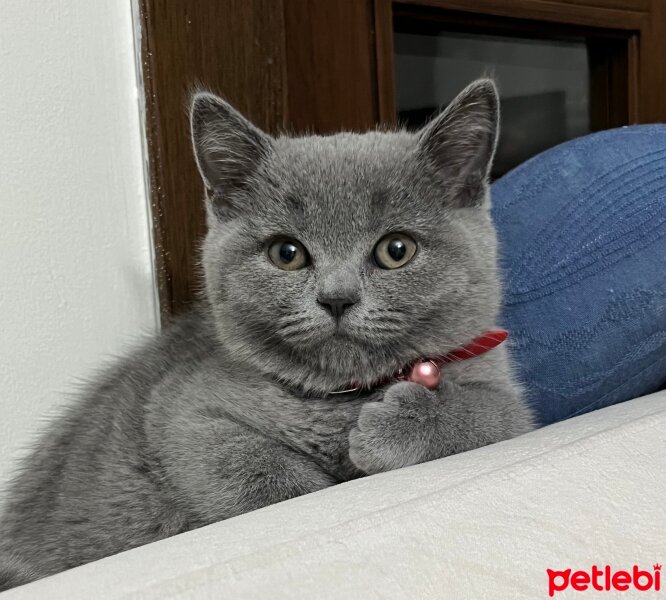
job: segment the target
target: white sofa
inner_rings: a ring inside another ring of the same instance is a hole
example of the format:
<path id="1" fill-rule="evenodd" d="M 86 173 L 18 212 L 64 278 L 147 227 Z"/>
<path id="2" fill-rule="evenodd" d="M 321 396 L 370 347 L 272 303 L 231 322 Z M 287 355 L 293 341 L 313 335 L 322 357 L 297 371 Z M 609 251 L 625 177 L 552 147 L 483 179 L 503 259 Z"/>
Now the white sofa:
<path id="1" fill-rule="evenodd" d="M 560 423 L 510 441 L 429 463 L 340 485 L 93 563 L 5 593 L 1 600 L 44 599 L 283 598 L 325 599 L 422 598 L 548 598 L 547 569 L 589 569 L 592 565 L 630 568 L 635 564 L 652 573 L 654 563 L 666 562 L 666 392 L 661 392 Z M 584 597 L 571 588 L 554 594 L 556 598 Z M 655 597 L 630 590 L 621 597 Z M 588 592 L 593 597 L 616 597 L 616 593 Z"/>

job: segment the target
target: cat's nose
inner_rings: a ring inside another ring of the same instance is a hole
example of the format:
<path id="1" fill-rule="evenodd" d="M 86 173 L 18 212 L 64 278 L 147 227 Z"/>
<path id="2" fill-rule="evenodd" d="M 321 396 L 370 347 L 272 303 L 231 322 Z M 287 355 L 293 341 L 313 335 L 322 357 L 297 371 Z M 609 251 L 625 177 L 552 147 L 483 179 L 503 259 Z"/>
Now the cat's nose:
<path id="1" fill-rule="evenodd" d="M 343 297 L 334 297 L 320 296 L 317 300 L 318 304 L 338 320 L 346 310 L 358 302 L 358 298 L 351 295 Z"/>

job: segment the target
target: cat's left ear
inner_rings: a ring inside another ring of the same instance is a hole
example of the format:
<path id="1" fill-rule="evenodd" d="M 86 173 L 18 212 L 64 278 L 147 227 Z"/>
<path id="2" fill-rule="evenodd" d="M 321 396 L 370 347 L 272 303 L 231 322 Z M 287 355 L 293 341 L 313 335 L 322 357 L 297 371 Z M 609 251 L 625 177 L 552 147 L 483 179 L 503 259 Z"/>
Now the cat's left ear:
<path id="1" fill-rule="evenodd" d="M 450 205 L 460 207 L 481 205 L 485 199 L 488 178 L 497 143 L 499 123 L 499 100 L 497 90 L 493 81 L 489 79 L 480 79 L 469 85 L 451 102 L 441 114 L 423 128 L 418 135 L 417 151 L 421 160 L 432 169 L 445 188 L 447 200 Z"/>
<path id="2" fill-rule="evenodd" d="M 193 148 L 197 164 L 209 197 L 216 209 L 223 212 L 236 204 L 235 200 L 239 193 L 251 186 L 253 176 L 271 152 L 273 141 L 271 137 L 255 126 L 228 103 L 211 93 L 199 92 L 192 98 L 190 117 Z"/>

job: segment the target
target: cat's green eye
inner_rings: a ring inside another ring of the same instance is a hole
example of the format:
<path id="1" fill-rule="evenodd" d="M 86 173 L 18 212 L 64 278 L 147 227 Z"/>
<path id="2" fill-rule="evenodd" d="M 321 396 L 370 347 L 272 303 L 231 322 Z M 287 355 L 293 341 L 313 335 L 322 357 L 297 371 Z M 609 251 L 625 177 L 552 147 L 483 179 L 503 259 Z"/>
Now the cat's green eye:
<path id="1" fill-rule="evenodd" d="M 301 243 L 296 240 L 290 239 L 279 239 L 272 242 L 268 249 L 268 256 L 275 266 L 283 270 L 292 271 L 300 269 L 306 266 L 309 262 L 309 255 Z"/>
<path id="2" fill-rule="evenodd" d="M 417 248 L 416 242 L 409 236 L 403 233 L 393 233 L 386 236 L 379 241 L 375 247 L 374 252 L 374 257 L 378 266 L 384 269 L 397 269 L 405 265 L 415 256 Z"/>

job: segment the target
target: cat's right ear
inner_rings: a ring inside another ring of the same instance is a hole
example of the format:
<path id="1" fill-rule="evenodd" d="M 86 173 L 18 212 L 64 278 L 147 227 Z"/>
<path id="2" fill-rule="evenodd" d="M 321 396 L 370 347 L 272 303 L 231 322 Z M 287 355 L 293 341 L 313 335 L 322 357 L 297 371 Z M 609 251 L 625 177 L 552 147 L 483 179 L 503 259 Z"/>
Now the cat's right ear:
<path id="1" fill-rule="evenodd" d="M 253 125 L 227 102 L 213 94 L 205 92 L 197 92 L 192 98 L 190 114 L 191 133 L 195 158 L 209 197 L 214 202 L 223 204 L 231 201 L 236 193 L 248 186 L 261 163 L 272 150 L 272 138 Z"/>
<path id="2" fill-rule="evenodd" d="M 482 205 L 486 200 L 489 174 L 497 143 L 499 120 L 499 98 L 495 83 L 490 79 L 480 79 L 470 84 L 450 103 L 448 107 L 421 130 L 418 135 L 418 153 L 424 164 L 431 168 L 446 190 L 449 204 L 461 207 Z"/>

